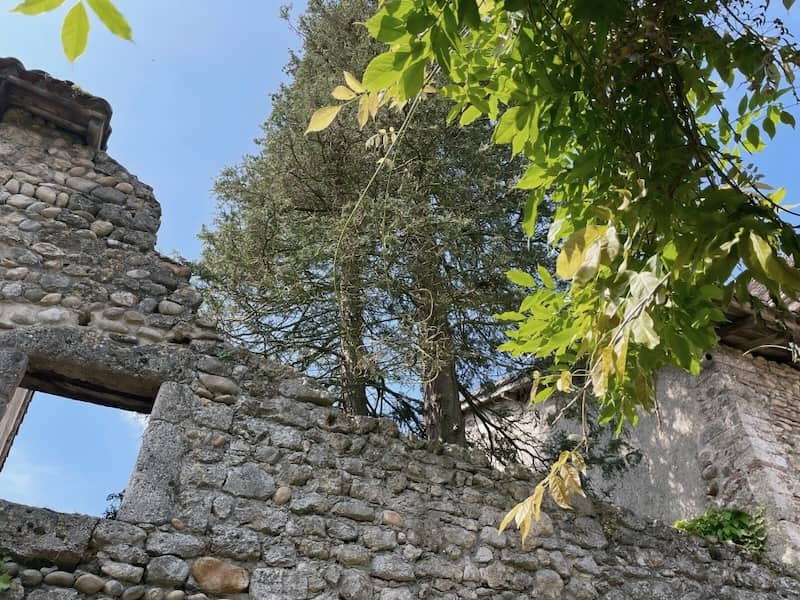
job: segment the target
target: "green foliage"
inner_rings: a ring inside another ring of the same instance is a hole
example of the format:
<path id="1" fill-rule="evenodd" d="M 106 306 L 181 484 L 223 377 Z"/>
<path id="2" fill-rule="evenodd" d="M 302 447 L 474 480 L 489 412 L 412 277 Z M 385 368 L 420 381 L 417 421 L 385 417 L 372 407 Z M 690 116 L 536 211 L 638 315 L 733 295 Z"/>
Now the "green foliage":
<path id="1" fill-rule="evenodd" d="M 724 1 L 698 0 L 642 3 L 559 0 L 543 3 L 502 0 L 443 2 L 437 0 L 387 0 L 366 24 L 370 33 L 390 46 L 365 69 L 363 85 L 368 91 L 384 93 L 383 102 L 405 102 L 443 71 L 450 79 L 440 92 L 454 102 L 448 118 L 466 123 L 485 115 L 495 124 L 493 138 L 531 162 L 517 186 L 528 194 L 524 212 L 531 215 L 546 199 L 557 206 L 547 239 L 558 250 L 557 273 L 569 286 L 564 290 L 536 289 L 523 300 L 503 351 L 553 362 L 550 372 L 538 374 L 538 402 L 562 387 L 601 403 L 600 422 L 636 423 L 639 409 L 651 409 L 654 375 L 668 363 L 697 374 L 702 353 L 717 342 L 715 326 L 726 318 L 722 309 L 732 299 L 748 302 L 747 283 L 754 279 L 764 284 L 778 306 L 800 293 L 800 242 L 792 226 L 781 220 L 783 190 L 772 191 L 746 160 L 783 126 L 795 124 L 782 99 L 792 88 L 800 58 L 785 27 L 746 0 Z M 427 64 L 425 78 L 418 78 L 419 64 Z"/>
<path id="2" fill-rule="evenodd" d="M 800 54 L 783 22 L 766 15 L 769 4 L 738 0 L 667 0 L 663 2 L 568 0 L 529 2 L 523 0 L 385 0 L 366 26 L 374 38 L 390 46 L 364 70 L 363 88 L 380 95 L 382 104 L 416 102 L 427 85 L 445 73 L 449 81 L 440 91 L 454 103 L 448 117 L 465 124 L 486 116 L 494 125 L 493 140 L 530 161 L 517 187 L 528 194 L 523 215 L 533 215 L 546 200 L 557 207 L 547 240 L 558 251 L 557 274 L 568 286 L 530 290 L 516 312 L 503 314 L 513 323 L 502 350 L 552 365 L 547 372 L 534 372 L 531 402 L 542 402 L 556 390 L 572 394 L 582 405 L 592 399 L 600 404 L 599 423 L 636 424 L 640 410 L 652 410 L 655 374 L 669 364 L 698 374 L 702 354 L 717 342 L 716 325 L 725 320 L 724 307 L 733 299 L 748 303 L 750 281 L 762 282 L 779 308 L 800 293 L 800 240 L 793 227 L 781 219 L 784 190 L 772 190 L 745 157 L 762 149 L 782 124 L 795 126 L 782 97 L 793 90 Z M 529 278 L 511 274 L 524 285 Z"/>
<path id="3" fill-rule="evenodd" d="M 765 550 L 767 537 L 764 518 L 765 509 L 761 506 L 753 516 L 741 510 L 729 509 L 710 509 L 701 515 L 692 519 L 676 521 L 674 525 L 677 529 L 705 537 L 712 537 L 722 541 L 729 541 L 748 550 L 755 555 L 760 555 Z"/>
<path id="4" fill-rule="evenodd" d="M 271 115 L 263 127 L 258 154 L 223 172 L 216 185 L 218 212 L 213 230 L 204 231 L 205 252 L 198 267 L 210 305 L 229 334 L 245 345 L 292 365 L 333 387 L 350 410 L 393 416 L 409 431 L 424 434 L 422 387 L 451 400 L 455 406 L 442 412 L 447 419 L 460 416 L 459 388 L 474 388 L 523 363 L 495 352 L 503 334 L 490 315 L 513 309 L 518 302 L 517 289 L 505 276 L 506 270 L 534 271 L 539 263 L 551 268 L 553 258 L 544 245 L 546 206 L 531 245 L 518 226 L 524 194 L 511 188 L 524 169 L 522 158 L 512 159 L 507 149 L 485 143 L 492 125 L 484 118 L 465 128 L 445 124 L 450 102 L 435 97 L 417 107 L 412 124 L 403 126 L 405 112 L 377 111 L 380 99 L 367 91 L 350 70 L 362 70 L 380 50 L 361 25 L 376 5 L 370 0 L 312 0 L 296 27 L 303 40 L 302 55 L 294 56 L 286 69 L 291 79 L 273 98 Z M 331 94 L 343 116 L 321 132 L 315 131 L 331 119 Z M 391 146 L 398 150 L 382 161 Z"/>
<path id="5" fill-rule="evenodd" d="M 62 25 L 61 36 L 63 51 L 70 62 L 74 62 L 86 49 L 90 27 L 90 22 L 83 1 L 79 1 L 67 12 Z M 111 33 L 125 40 L 132 40 L 132 30 L 124 15 L 119 11 L 111 0 L 86 0 L 92 10 Z M 65 0 L 24 0 L 12 10 L 23 15 L 38 15 L 52 11 L 64 4 Z"/>
<path id="6" fill-rule="evenodd" d="M 2 572 L 0 575 L 0 592 L 6 591 L 10 589 L 11 577 L 8 573 Z M 12 559 L 8 556 L 4 556 L 0 558 L 0 566 Z"/>

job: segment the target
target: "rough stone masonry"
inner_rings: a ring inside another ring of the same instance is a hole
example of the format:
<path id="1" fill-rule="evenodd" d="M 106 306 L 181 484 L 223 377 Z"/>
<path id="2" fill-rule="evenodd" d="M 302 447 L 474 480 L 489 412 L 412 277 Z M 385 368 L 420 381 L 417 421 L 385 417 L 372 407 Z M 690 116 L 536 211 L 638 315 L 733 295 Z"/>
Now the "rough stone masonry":
<path id="1" fill-rule="evenodd" d="M 160 211 L 152 191 L 104 153 L 111 107 L 61 82 L 7 59 L 0 61 L 0 184 L 0 428 L 10 440 L 24 413 L 25 395 L 18 388 L 50 392 L 151 414 L 117 521 L 65 514 L 0 501 L 0 555 L 13 584 L 2 599 L 71 600 L 84 598 L 168 600 L 216 598 L 274 600 L 408 600 L 414 598 L 614 600 L 800 599 L 800 577 L 779 565 L 651 523 L 607 505 L 587 502 L 571 513 L 550 506 L 523 549 L 516 533 L 496 534 L 501 515 L 531 491 L 537 476 L 524 469 L 493 470 L 485 456 L 456 447 L 432 445 L 404 436 L 387 420 L 346 416 L 331 407 L 327 394 L 295 372 L 231 346 L 197 313 L 201 298 L 189 282 L 188 268 L 154 251 Z"/>

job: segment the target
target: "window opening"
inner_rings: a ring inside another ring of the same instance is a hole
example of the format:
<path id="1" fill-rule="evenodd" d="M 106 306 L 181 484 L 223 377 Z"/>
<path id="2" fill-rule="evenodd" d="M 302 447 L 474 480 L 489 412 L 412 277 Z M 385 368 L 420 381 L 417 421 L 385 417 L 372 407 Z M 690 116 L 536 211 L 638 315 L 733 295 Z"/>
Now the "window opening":
<path id="1" fill-rule="evenodd" d="M 0 498 L 27 505 L 44 507 L 63 512 L 75 512 L 95 516 L 113 516 L 114 509 L 119 507 L 119 495 L 126 487 L 138 454 L 147 417 L 144 413 L 104 405 L 93 399 L 84 402 L 70 389 L 70 398 L 18 387 L 0 422 Z"/>

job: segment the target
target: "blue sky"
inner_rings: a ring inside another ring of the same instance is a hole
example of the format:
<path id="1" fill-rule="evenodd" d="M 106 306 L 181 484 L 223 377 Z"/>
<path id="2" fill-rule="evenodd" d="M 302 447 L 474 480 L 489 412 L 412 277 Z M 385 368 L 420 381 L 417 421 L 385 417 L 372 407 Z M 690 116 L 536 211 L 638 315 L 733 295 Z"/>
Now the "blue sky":
<path id="1" fill-rule="evenodd" d="M 0 56 L 16 56 L 29 68 L 42 69 L 59 78 L 72 80 L 88 91 L 107 99 L 114 108 L 109 153 L 153 188 L 164 210 L 158 245 L 160 251 L 197 259 L 201 250 L 196 235 L 213 217 L 213 199 L 209 190 L 218 171 L 255 149 L 253 141 L 270 109 L 269 94 L 279 88 L 289 49 L 299 42 L 279 15 L 280 0 L 115 0 L 133 26 L 135 43 L 125 43 L 113 37 L 94 20 L 87 53 L 72 66 L 62 55 L 59 37 L 60 22 L 72 1 L 51 15 L 32 18 L 0 11 Z M 32 403 L 0 479 L 0 497 L 29 504 L 99 515 L 106 505 L 105 496 L 125 487 L 139 446 L 142 424 L 127 413 L 68 400 L 52 399 L 38 393 Z M 799 164 L 800 133 L 782 129 L 768 150 L 754 158 L 773 184 L 787 187 L 787 203 L 800 203 Z M 800 31 L 800 9 L 788 20 L 791 30 Z M 295 0 L 294 14 L 302 10 L 305 2 Z M 1 6 L 12 7 L 17 2 L 4 0 Z"/>
<path id="2" fill-rule="evenodd" d="M 269 0 L 115 0 L 132 25 L 135 43 L 121 42 L 93 20 L 87 53 L 70 65 L 60 48 L 60 25 L 70 1 L 54 13 L 33 18 L 0 11 L 0 56 L 15 56 L 29 69 L 43 69 L 55 77 L 71 80 L 90 92 L 109 100 L 114 110 L 108 153 L 153 188 L 164 209 L 157 247 L 166 254 L 176 251 L 187 258 L 199 258 L 200 244 L 196 237 L 202 224 L 212 222 L 213 200 L 209 190 L 218 171 L 256 149 L 253 142 L 270 110 L 270 96 L 284 78 L 282 69 L 288 59 L 288 49 L 299 45 L 295 35 L 279 16 L 280 1 Z M 0 478 L 0 498 L 72 512 L 102 514 L 107 494 L 124 489 L 137 453 L 142 427 L 129 413 L 36 393 Z M 305 2 L 294 0 L 294 15 L 302 11 Z M 12 8 L 17 2 L 3 0 L 1 7 Z"/>

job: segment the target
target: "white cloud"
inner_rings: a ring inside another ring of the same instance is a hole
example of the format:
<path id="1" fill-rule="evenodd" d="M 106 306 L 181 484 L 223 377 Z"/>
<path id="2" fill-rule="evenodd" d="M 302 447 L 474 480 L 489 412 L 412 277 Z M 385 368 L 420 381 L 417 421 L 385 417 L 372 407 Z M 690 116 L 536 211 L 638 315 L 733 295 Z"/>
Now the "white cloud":
<path id="1" fill-rule="evenodd" d="M 123 420 L 134 428 L 135 432 L 140 435 L 144 432 L 149 422 L 149 415 L 128 411 L 121 411 L 121 415 Z"/>
<path id="2" fill-rule="evenodd" d="M 14 502 L 36 506 L 47 506 L 51 499 L 50 487 L 47 483 L 59 475 L 59 470 L 55 465 L 38 464 L 30 459 L 24 447 L 17 447 L 0 474 L 0 498 Z"/>

